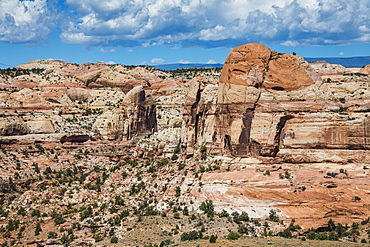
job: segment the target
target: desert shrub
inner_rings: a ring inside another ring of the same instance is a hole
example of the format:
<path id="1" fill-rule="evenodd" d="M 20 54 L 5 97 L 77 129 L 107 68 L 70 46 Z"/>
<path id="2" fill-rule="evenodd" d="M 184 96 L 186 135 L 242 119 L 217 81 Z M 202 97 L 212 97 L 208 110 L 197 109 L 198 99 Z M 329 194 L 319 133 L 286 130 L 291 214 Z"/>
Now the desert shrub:
<path id="1" fill-rule="evenodd" d="M 177 154 L 173 154 L 171 158 L 172 161 L 173 159 L 173 161 L 178 159 L 178 155 Z"/>
<path id="2" fill-rule="evenodd" d="M 118 243 L 118 237 L 114 236 L 110 239 L 111 244 L 112 243 Z"/>
<path id="3" fill-rule="evenodd" d="M 164 166 L 168 164 L 169 162 L 169 160 L 168 159 L 164 159 L 157 162 L 157 164 L 158 167 Z"/>
<path id="4" fill-rule="evenodd" d="M 51 216 L 53 219 L 56 225 L 58 225 L 64 223 L 65 221 L 63 218 L 63 216 L 55 212 L 54 211 L 51 215 Z"/>
<path id="5" fill-rule="evenodd" d="M 184 232 L 181 236 L 181 241 L 194 240 L 202 238 L 203 236 L 202 232 L 194 230 L 193 230 L 189 232 Z"/>
<path id="6" fill-rule="evenodd" d="M 229 217 L 230 216 L 228 212 L 227 212 L 224 208 L 222 212 L 218 214 L 220 218 L 221 217 Z"/>
<path id="7" fill-rule="evenodd" d="M 236 232 L 232 231 L 230 231 L 227 237 L 228 240 L 237 240 L 240 236 L 240 234 Z"/>
<path id="8" fill-rule="evenodd" d="M 319 232 L 321 233 L 317 233 L 315 237 L 316 240 L 327 240 L 328 238 L 328 236 L 326 232 Z"/>
<path id="9" fill-rule="evenodd" d="M 174 218 L 179 219 L 180 219 L 180 216 L 178 212 L 175 212 L 174 214 Z"/>
<path id="10" fill-rule="evenodd" d="M 288 238 L 292 238 L 292 234 L 289 228 L 284 229 L 281 233 L 280 231 L 278 235 L 281 237 Z"/>
<path id="11" fill-rule="evenodd" d="M 35 232 L 35 236 L 36 236 L 40 234 L 40 232 L 42 232 L 41 226 L 39 222 L 36 224 Z"/>
<path id="12" fill-rule="evenodd" d="M 309 231 L 306 236 L 307 236 L 308 239 L 312 240 L 316 238 L 316 233 L 313 231 Z"/>
<path id="13" fill-rule="evenodd" d="M 53 239 L 57 238 L 57 233 L 53 231 L 49 231 L 51 232 L 48 232 L 48 237 L 49 239 Z"/>
<path id="14" fill-rule="evenodd" d="M 39 210 L 32 210 L 31 212 L 31 216 L 34 217 L 40 217 L 40 215 L 41 215 Z"/>
<path id="15" fill-rule="evenodd" d="M 18 220 L 14 220 L 10 219 L 8 222 L 7 226 L 6 224 L 6 228 L 10 233 L 10 231 L 17 230 L 19 226 L 20 221 Z"/>
<path id="16" fill-rule="evenodd" d="M 83 210 L 80 214 L 80 220 L 82 221 L 87 218 L 93 215 L 93 212 L 91 207 L 86 208 L 88 209 Z"/>
<path id="17" fill-rule="evenodd" d="M 213 202 L 212 200 L 208 200 L 206 201 L 201 203 L 201 205 L 199 207 L 200 210 L 204 211 L 204 213 L 206 213 L 208 217 L 213 217 L 214 215 L 214 209 Z"/>
<path id="18" fill-rule="evenodd" d="M 271 209 L 269 213 L 269 219 L 270 221 L 279 222 L 280 220 L 275 210 L 273 209 Z"/>
<path id="19" fill-rule="evenodd" d="M 243 224 L 240 224 L 238 227 L 238 233 L 243 234 L 248 234 L 248 229 L 247 225 Z"/>
<path id="20" fill-rule="evenodd" d="M 217 237 L 217 235 L 211 235 L 209 239 L 209 242 L 212 243 L 216 243 Z"/>
<path id="21" fill-rule="evenodd" d="M 17 212 L 18 216 L 19 215 L 25 216 L 26 214 L 26 210 L 22 207 L 20 207 Z"/>

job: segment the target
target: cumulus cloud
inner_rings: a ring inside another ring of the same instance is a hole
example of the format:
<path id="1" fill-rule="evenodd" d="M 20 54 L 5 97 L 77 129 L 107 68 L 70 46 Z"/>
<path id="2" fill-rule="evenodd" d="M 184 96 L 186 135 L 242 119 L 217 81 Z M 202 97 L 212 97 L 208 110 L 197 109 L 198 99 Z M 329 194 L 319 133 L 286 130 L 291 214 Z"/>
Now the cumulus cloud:
<path id="1" fill-rule="evenodd" d="M 162 58 L 153 58 L 151 61 L 152 64 L 159 64 L 164 63 L 165 60 Z"/>
<path id="2" fill-rule="evenodd" d="M 249 42 L 274 43 L 288 46 L 329 45 L 370 42 L 370 2 L 366 0 L 262 0 L 256 1 L 234 0 L 175 0 L 169 1 L 147 0 L 65 0 L 67 15 L 58 23 L 62 30 L 60 37 L 63 42 L 74 44 L 81 44 L 87 47 L 105 47 L 120 46 L 124 47 L 166 45 L 173 47 L 231 47 Z M 50 11 L 51 7 L 47 0 L 24 1 L 20 0 L 0 0 L 0 41 L 20 43 L 24 42 L 42 42 L 46 40 L 49 33 L 55 26 L 55 13 Z"/>
<path id="3" fill-rule="evenodd" d="M 211 60 L 208 60 L 207 64 L 217 64 L 218 62 L 214 60 L 210 59 Z"/>
<path id="4" fill-rule="evenodd" d="M 141 45 L 148 46 L 152 45 L 191 46 L 217 47 L 234 45 L 249 42 L 277 43 L 288 46 L 320 45 L 331 44 L 345 44 L 349 42 L 368 42 L 370 37 L 370 3 L 366 0 L 264 0 L 256 1 L 234 0 L 212 0 L 206 1 L 190 0 L 157 1 L 151 0 L 123 1 L 109 0 L 105 1 L 93 0 L 67 0 L 66 3 L 77 13 L 77 18 L 72 20 L 61 36 L 68 43 L 79 43 L 92 46 L 101 45 L 113 45 L 130 46 Z"/>
<path id="5" fill-rule="evenodd" d="M 15 43 L 34 45 L 37 45 L 46 42 L 51 31 L 55 28 L 58 14 L 52 12 L 52 6 L 49 6 L 46 0 L 23 1 L 13 0 L 2 0 L 0 3 L 0 42 Z"/>

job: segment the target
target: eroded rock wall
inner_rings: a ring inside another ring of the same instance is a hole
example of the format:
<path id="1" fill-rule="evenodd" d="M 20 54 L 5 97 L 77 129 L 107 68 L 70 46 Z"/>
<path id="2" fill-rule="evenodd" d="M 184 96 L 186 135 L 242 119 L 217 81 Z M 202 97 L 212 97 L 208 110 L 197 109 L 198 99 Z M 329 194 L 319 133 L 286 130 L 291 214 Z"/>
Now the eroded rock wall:
<path id="1" fill-rule="evenodd" d="M 367 155 L 369 147 L 369 101 L 370 95 L 368 90 L 370 79 L 364 72 L 360 73 L 356 70 L 333 65 L 323 62 L 315 62 L 312 67 L 302 58 L 294 55 L 277 53 L 260 44 L 247 44 L 234 48 L 227 58 L 220 78 L 215 106 L 202 104 L 203 87 L 199 82 L 191 84 L 186 97 L 184 124 L 186 133 L 185 143 L 191 148 L 197 145 L 204 145 L 210 147 L 209 151 L 218 154 L 238 156 L 253 156 L 280 157 L 284 161 L 296 163 L 313 162 L 368 162 Z M 213 124 L 206 127 L 202 124 L 207 121 Z"/>

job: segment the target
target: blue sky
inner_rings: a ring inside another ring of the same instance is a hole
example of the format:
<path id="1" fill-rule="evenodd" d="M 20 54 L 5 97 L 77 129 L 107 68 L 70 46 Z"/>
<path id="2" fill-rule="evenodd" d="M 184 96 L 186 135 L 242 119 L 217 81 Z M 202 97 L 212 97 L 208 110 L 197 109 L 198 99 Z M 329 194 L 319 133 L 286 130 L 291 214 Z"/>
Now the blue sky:
<path id="1" fill-rule="evenodd" d="M 52 58 L 74 63 L 97 62 L 131 64 L 192 63 L 223 63 L 230 50 L 236 46 L 252 42 L 262 43 L 279 52 L 295 53 L 304 57 L 370 56 L 370 1 L 366 0 L 170 0 L 53 0 L 49 1 L 43 0 L 26 1 L 12 0 L 0 0 L 0 68 L 12 67 L 36 59 Z"/>

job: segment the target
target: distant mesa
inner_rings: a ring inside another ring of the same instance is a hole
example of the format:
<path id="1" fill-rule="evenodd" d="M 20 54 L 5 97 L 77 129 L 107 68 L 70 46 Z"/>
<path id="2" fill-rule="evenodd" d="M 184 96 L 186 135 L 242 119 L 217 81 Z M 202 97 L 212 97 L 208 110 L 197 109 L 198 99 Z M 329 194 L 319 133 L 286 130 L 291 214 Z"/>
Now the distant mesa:
<path id="1" fill-rule="evenodd" d="M 348 68 L 360 68 L 370 64 L 370 56 L 363 56 L 359 57 L 316 57 L 318 58 L 304 57 L 304 59 L 308 62 L 312 62 L 323 61 L 334 64 L 338 64 Z M 157 69 L 170 71 L 173 70 L 185 69 L 194 68 L 222 68 L 223 64 L 220 63 L 214 64 L 190 63 L 186 64 L 176 63 L 174 64 L 167 64 L 155 65 L 154 67 Z"/>
<path id="2" fill-rule="evenodd" d="M 155 65 L 154 67 L 157 69 L 170 71 L 173 70 L 185 69 L 194 68 L 222 68 L 223 64 L 219 63 L 213 64 L 192 63 L 182 64 L 184 63 L 177 63 L 173 64 L 167 64 Z"/>

